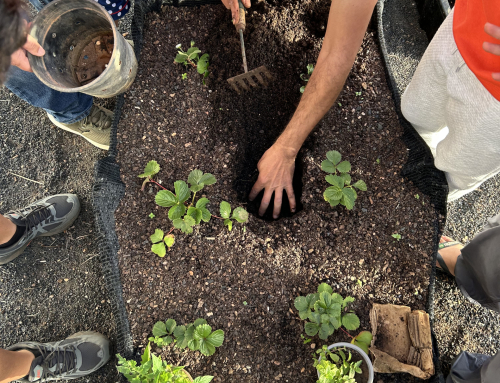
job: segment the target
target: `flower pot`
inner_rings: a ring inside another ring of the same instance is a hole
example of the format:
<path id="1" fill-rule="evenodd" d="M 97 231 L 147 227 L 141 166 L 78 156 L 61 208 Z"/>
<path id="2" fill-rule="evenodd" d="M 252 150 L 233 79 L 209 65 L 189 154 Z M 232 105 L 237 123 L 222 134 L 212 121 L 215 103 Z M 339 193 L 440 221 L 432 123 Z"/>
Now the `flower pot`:
<path id="1" fill-rule="evenodd" d="M 350 343 L 341 342 L 330 345 L 328 348 L 328 350 L 332 351 L 332 349 L 343 348 L 349 348 L 354 359 L 356 354 L 362 359 L 364 363 L 362 363 L 361 368 L 365 376 L 363 380 L 359 380 L 360 375 L 356 375 L 356 381 L 360 383 L 373 383 L 374 377 L 374 373 L 373 366 L 369 357 L 362 349 L 357 346 Z M 318 372 L 318 377 L 320 377 L 319 374 Z M 321 360 L 321 357 L 318 359 Z"/>
<path id="2" fill-rule="evenodd" d="M 93 0 L 55 0 L 41 10 L 35 19 L 30 33 L 46 51 L 45 56 L 39 57 L 28 54 L 28 58 L 34 73 L 44 84 L 60 92 L 79 92 L 102 98 L 112 97 L 125 91 L 130 87 L 134 80 L 137 72 L 137 62 L 133 49 L 118 31 L 112 18 L 104 8 Z"/>

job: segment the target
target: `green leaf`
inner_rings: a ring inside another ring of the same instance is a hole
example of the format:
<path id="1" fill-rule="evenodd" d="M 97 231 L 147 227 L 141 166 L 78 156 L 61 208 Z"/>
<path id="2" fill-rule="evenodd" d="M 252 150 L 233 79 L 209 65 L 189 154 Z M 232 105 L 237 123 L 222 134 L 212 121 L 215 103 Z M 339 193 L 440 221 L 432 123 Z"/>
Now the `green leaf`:
<path id="1" fill-rule="evenodd" d="M 340 304 L 336 303 L 332 303 L 326 310 L 327 314 L 331 317 L 333 317 L 340 318 L 341 312 L 342 309 Z"/>
<path id="2" fill-rule="evenodd" d="M 319 335 L 320 339 L 325 340 L 327 339 L 330 334 L 330 328 L 328 324 L 327 323 L 323 323 L 319 328 Z"/>
<path id="3" fill-rule="evenodd" d="M 169 333 L 171 333 L 171 331 L 167 333 L 167 327 L 165 323 L 166 322 L 159 321 L 158 323 L 157 321 L 153 327 L 152 332 L 155 337 L 162 337 L 168 334 Z"/>
<path id="4" fill-rule="evenodd" d="M 194 339 L 199 340 L 205 338 L 206 338 L 211 334 L 212 330 L 211 326 L 210 326 L 207 324 L 202 324 L 196 327 L 193 335 L 194 337 Z"/>
<path id="5" fill-rule="evenodd" d="M 156 161 L 152 160 L 153 161 L 148 162 L 142 175 L 137 176 L 140 178 L 144 178 L 153 176 L 157 174 L 160 170 L 160 166 Z"/>
<path id="6" fill-rule="evenodd" d="M 155 217 L 154 213 L 150 213 L 149 216 L 151 219 L 155 218 Z"/>
<path id="7" fill-rule="evenodd" d="M 168 248 L 172 247 L 173 246 L 175 242 L 175 238 L 174 235 L 170 234 L 166 236 L 165 235 L 164 241 Z"/>
<path id="8" fill-rule="evenodd" d="M 220 211 L 221 217 L 226 219 L 230 217 L 231 209 L 231 207 L 229 203 L 225 201 L 222 201 L 220 205 Z"/>
<path id="9" fill-rule="evenodd" d="M 308 64 L 307 67 L 308 75 L 311 75 L 312 74 L 314 69 L 314 65 L 312 64 Z"/>
<path id="10" fill-rule="evenodd" d="M 341 327 L 341 321 L 340 316 L 331 316 L 330 318 L 330 322 L 335 329 L 337 329 Z"/>
<path id="11" fill-rule="evenodd" d="M 207 338 L 207 341 L 215 347 L 219 347 L 223 344 L 224 340 L 224 331 L 219 329 L 210 334 Z"/>
<path id="12" fill-rule="evenodd" d="M 336 167 L 332 162 L 328 160 L 324 160 L 321 164 L 321 169 L 324 171 L 328 173 L 335 173 L 336 169 Z"/>
<path id="13" fill-rule="evenodd" d="M 313 322 L 319 325 L 321 322 L 321 316 L 320 314 L 315 312 L 311 312 L 308 319 L 309 319 Z"/>
<path id="14" fill-rule="evenodd" d="M 326 291 L 324 291 L 320 293 L 320 300 L 319 302 L 323 303 L 325 308 L 329 307 L 332 303 L 332 301 L 330 293 Z"/>
<path id="15" fill-rule="evenodd" d="M 203 208 L 199 209 L 202 211 L 202 220 L 205 222 L 209 222 L 212 216 L 210 212 L 207 208 Z"/>
<path id="16" fill-rule="evenodd" d="M 300 90 L 299 88 L 300 93 L 304 93 L 305 89 L 305 86 L 301 86 Z"/>
<path id="17" fill-rule="evenodd" d="M 232 229 L 232 221 L 229 219 L 225 219 L 224 221 L 224 225 L 228 226 L 228 230 L 231 231 Z"/>
<path id="18" fill-rule="evenodd" d="M 305 325 L 305 331 L 308 336 L 314 336 L 317 334 L 318 334 L 319 329 L 319 325 L 318 325 L 315 323 L 307 322 Z"/>
<path id="19" fill-rule="evenodd" d="M 156 195 L 155 200 L 156 204 L 162 207 L 170 207 L 178 203 L 178 200 L 176 196 L 171 192 L 167 190 L 160 190 Z"/>
<path id="20" fill-rule="evenodd" d="M 190 350 L 195 351 L 199 350 L 200 348 L 200 341 L 199 341 L 195 339 L 190 339 L 188 342 L 188 346 Z"/>
<path id="21" fill-rule="evenodd" d="M 351 330 L 356 330 L 360 325 L 360 321 L 356 314 L 352 313 L 348 313 L 342 316 L 342 324 L 346 329 Z"/>
<path id="22" fill-rule="evenodd" d="M 197 47 L 192 47 L 188 49 L 186 53 L 187 53 L 188 57 L 192 60 L 194 60 L 198 59 L 198 53 L 202 53 L 201 52 Z"/>
<path id="23" fill-rule="evenodd" d="M 182 204 L 181 205 L 180 203 L 175 205 L 169 210 L 168 215 L 169 219 L 173 221 L 180 218 L 184 215 L 186 211 L 186 207 Z"/>
<path id="24" fill-rule="evenodd" d="M 364 181 L 362 180 L 358 180 L 357 182 L 353 184 L 353 188 L 354 187 L 362 191 L 366 191 L 367 189 L 367 187 Z"/>
<path id="25" fill-rule="evenodd" d="M 150 360 L 151 359 L 150 354 L 151 356 L 151 349 L 150 344 L 149 342 L 146 348 L 145 347 L 144 353 L 141 358 L 142 365 L 143 364 L 144 364 Z"/>
<path id="26" fill-rule="evenodd" d="M 192 217 L 195 221 L 196 224 L 198 224 L 201 222 L 202 218 L 202 210 L 195 207 L 189 207 L 187 211 L 187 214 Z"/>
<path id="27" fill-rule="evenodd" d="M 237 207 L 233 212 L 232 219 L 234 219 L 240 223 L 246 223 L 248 220 L 249 215 L 247 211 L 243 208 L 241 207 Z"/>
<path id="28" fill-rule="evenodd" d="M 173 223 L 175 228 L 180 229 L 183 233 L 187 234 L 191 234 L 193 231 L 192 225 L 193 227 L 196 223 L 193 217 L 186 215 L 183 219 L 179 218 L 174 220 Z"/>
<path id="29" fill-rule="evenodd" d="M 368 331 L 361 331 L 357 336 L 352 339 L 351 343 L 358 346 L 359 347 L 368 355 L 369 355 L 369 347 L 373 338 L 371 333 Z M 358 361 L 360 362 L 356 363 L 355 367 L 359 368 L 359 366 L 361 361 Z"/>
<path id="30" fill-rule="evenodd" d="M 308 319 L 309 315 L 310 315 L 311 311 L 312 310 L 308 309 L 304 311 L 299 311 L 299 315 L 300 319 L 304 320 Z"/>
<path id="31" fill-rule="evenodd" d="M 184 202 L 189 198 L 190 194 L 190 192 L 188 186 L 184 181 L 180 180 L 181 181 L 177 181 L 174 183 L 175 193 L 177 197 L 179 203 L 183 203 Z"/>
<path id="32" fill-rule="evenodd" d="M 166 330 L 168 331 L 168 334 L 172 334 L 175 329 L 177 325 L 175 320 L 173 319 L 169 319 L 165 322 L 166 326 Z"/>
<path id="33" fill-rule="evenodd" d="M 199 341 L 199 350 L 202 354 L 206 356 L 210 356 L 214 354 L 215 352 L 215 348 L 213 345 L 208 342 L 204 341 Z"/>
<path id="34" fill-rule="evenodd" d="M 303 311 L 307 311 L 309 308 L 309 303 L 306 298 L 307 297 L 300 296 L 296 298 L 294 302 L 294 306 L 299 312 Z"/>
<path id="35" fill-rule="evenodd" d="M 341 154 L 337 151 L 333 150 L 326 153 L 326 155 L 327 159 L 333 163 L 335 165 L 339 164 L 339 163 L 341 160 Z"/>
<path id="36" fill-rule="evenodd" d="M 162 241 L 164 236 L 164 232 L 163 231 L 159 229 L 155 229 L 155 233 L 149 237 L 152 243 L 158 243 Z"/>
<path id="37" fill-rule="evenodd" d="M 166 250 L 165 245 L 162 241 L 162 243 L 154 244 L 152 245 L 151 250 L 154 254 L 156 254 L 160 257 L 164 257 L 166 254 Z"/>
<path id="38" fill-rule="evenodd" d="M 203 173 L 201 170 L 197 169 L 196 169 L 192 171 L 191 172 L 188 177 L 188 183 L 194 185 L 195 185 L 199 184 L 201 179 L 203 175 Z"/>
<path id="39" fill-rule="evenodd" d="M 336 201 L 341 199 L 343 194 L 342 189 L 336 186 L 331 186 L 327 188 L 323 194 L 325 201 Z"/>
<path id="40" fill-rule="evenodd" d="M 189 56 L 185 53 L 179 52 L 176 56 L 174 60 L 177 63 L 185 63 L 188 57 Z"/>
<path id="41" fill-rule="evenodd" d="M 341 161 L 337 166 L 337 170 L 341 172 L 342 173 L 347 173 L 351 170 L 351 166 L 350 162 L 346 161 Z"/>
<path id="42" fill-rule="evenodd" d="M 311 309 L 313 308 L 316 301 L 319 300 L 319 294 L 317 293 L 307 294 L 306 298 L 309 303 L 309 308 Z"/>
<path id="43" fill-rule="evenodd" d="M 333 207 L 337 206 L 340 202 L 340 200 L 329 200 L 328 202 L 330 203 L 331 207 Z"/>
<path id="44" fill-rule="evenodd" d="M 351 210 L 354 206 L 356 196 L 354 192 L 351 188 L 344 188 L 342 191 L 343 195 L 343 199 L 344 205 L 348 210 Z"/>
<path id="45" fill-rule="evenodd" d="M 209 64 L 209 55 L 207 54 L 203 54 L 200 58 L 197 64 L 197 70 L 199 74 L 205 74 L 207 71 Z"/>
<path id="46" fill-rule="evenodd" d="M 202 318 L 199 318 L 195 320 L 193 324 L 195 328 L 202 325 L 207 324 L 207 321 L 206 320 Z"/>
<path id="47" fill-rule="evenodd" d="M 337 188 L 342 189 L 344 186 L 344 180 L 339 176 L 330 174 L 325 177 L 325 180 L 332 185 L 336 186 Z"/>
<path id="48" fill-rule="evenodd" d="M 177 327 L 174 329 L 174 337 L 178 338 L 182 336 L 184 336 L 185 330 L 186 332 L 186 327 L 183 325 L 179 326 L 175 326 Z"/>
<path id="49" fill-rule="evenodd" d="M 343 301 L 344 301 L 343 297 L 339 294 L 337 293 L 333 293 L 332 296 L 332 303 L 338 303 L 336 304 L 342 305 Z"/>
<path id="50" fill-rule="evenodd" d="M 196 208 L 202 209 L 200 208 L 205 208 L 208 203 L 209 205 L 210 201 L 206 198 L 200 198 L 197 202 L 196 204 Z"/>
<path id="51" fill-rule="evenodd" d="M 213 379 L 215 377 L 211 376 L 204 376 L 202 377 L 198 377 L 195 379 L 194 379 L 193 383 L 210 383 Z"/>
<path id="52" fill-rule="evenodd" d="M 342 307 L 343 309 L 350 303 L 354 302 L 355 300 L 355 298 L 349 296 L 345 298 L 342 303 Z"/>
<path id="53" fill-rule="evenodd" d="M 208 186 L 208 185 L 212 185 L 216 183 L 216 177 L 209 173 L 204 173 L 201 179 L 201 183 Z"/>
<path id="54" fill-rule="evenodd" d="M 347 173 L 343 173 L 339 176 L 343 179 L 344 183 L 344 185 L 350 185 L 351 181 L 351 176 Z"/>

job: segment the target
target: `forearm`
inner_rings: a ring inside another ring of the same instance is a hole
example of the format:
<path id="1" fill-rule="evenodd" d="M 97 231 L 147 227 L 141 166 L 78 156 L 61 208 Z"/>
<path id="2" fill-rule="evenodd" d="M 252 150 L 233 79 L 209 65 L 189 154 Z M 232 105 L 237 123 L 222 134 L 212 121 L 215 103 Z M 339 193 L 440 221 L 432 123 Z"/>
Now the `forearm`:
<path id="1" fill-rule="evenodd" d="M 309 134 L 332 106 L 342 89 L 360 47 L 374 7 L 377 0 L 332 0 L 327 30 L 322 48 L 315 68 L 296 111 L 292 119 L 277 141 L 278 145 L 296 154 Z"/>

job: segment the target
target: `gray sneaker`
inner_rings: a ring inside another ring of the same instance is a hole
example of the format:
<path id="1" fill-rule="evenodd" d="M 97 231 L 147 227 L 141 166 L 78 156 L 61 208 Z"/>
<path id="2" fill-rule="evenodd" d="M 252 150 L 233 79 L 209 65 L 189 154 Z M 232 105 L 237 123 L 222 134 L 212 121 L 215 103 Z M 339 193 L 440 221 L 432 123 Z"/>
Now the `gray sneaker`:
<path id="1" fill-rule="evenodd" d="M 18 226 L 25 226 L 26 230 L 22 237 L 16 243 L 9 247 L 5 248 L 0 248 L 0 265 L 7 263 L 19 256 L 34 238 L 41 236 L 51 236 L 62 232 L 70 227 L 78 216 L 80 211 L 80 204 L 77 196 L 72 194 L 61 194 L 44 198 L 18 211 L 10 212 L 4 216 L 10 220 Z"/>
<path id="2" fill-rule="evenodd" d="M 27 350 L 33 353 L 35 356 L 27 376 L 18 380 L 18 382 L 45 382 L 63 379 L 69 380 L 79 378 L 94 372 L 107 363 L 110 358 L 109 341 L 106 337 L 96 332 L 79 332 L 61 341 L 48 343 L 28 342 L 22 342 L 6 348 L 11 351 Z"/>
<path id="3" fill-rule="evenodd" d="M 113 117 L 113 113 L 107 109 L 93 104 L 89 115 L 82 120 L 72 124 L 65 124 L 56 121 L 52 115 L 48 114 L 49 118 L 53 124 L 67 131 L 80 135 L 94 145 L 105 150 L 109 150 L 111 129 Z"/>

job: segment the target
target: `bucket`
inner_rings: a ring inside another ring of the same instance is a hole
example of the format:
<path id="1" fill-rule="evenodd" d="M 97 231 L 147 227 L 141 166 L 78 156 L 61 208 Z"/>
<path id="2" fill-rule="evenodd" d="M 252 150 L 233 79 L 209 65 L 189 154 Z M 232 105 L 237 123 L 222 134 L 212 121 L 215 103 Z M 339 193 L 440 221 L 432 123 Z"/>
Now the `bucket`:
<path id="1" fill-rule="evenodd" d="M 46 51 L 45 55 L 41 57 L 28 54 L 28 58 L 34 73 L 44 84 L 57 91 L 70 93 L 79 92 L 102 98 L 108 98 L 124 92 L 133 84 L 137 71 L 137 61 L 132 47 L 118 31 L 112 18 L 104 8 L 93 0 L 55 0 L 41 10 L 35 19 L 30 33 Z"/>
<path id="2" fill-rule="evenodd" d="M 374 371 L 372 363 L 369 357 L 362 349 L 357 346 L 350 343 L 341 342 L 330 345 L 327 350 L 333 351 L 335 351 L 331 349 L 343 348 L 347 348 L 350 349 L 354 351 L 361 356 L 366 365 L 368 369 L 368 378 L 366 383 L 373 383 L 374 377 Z M 319 371 L 318 373 L 318 378 L 320 378 Z M 321 360 L 321 357 L 318 359 Z"/>

